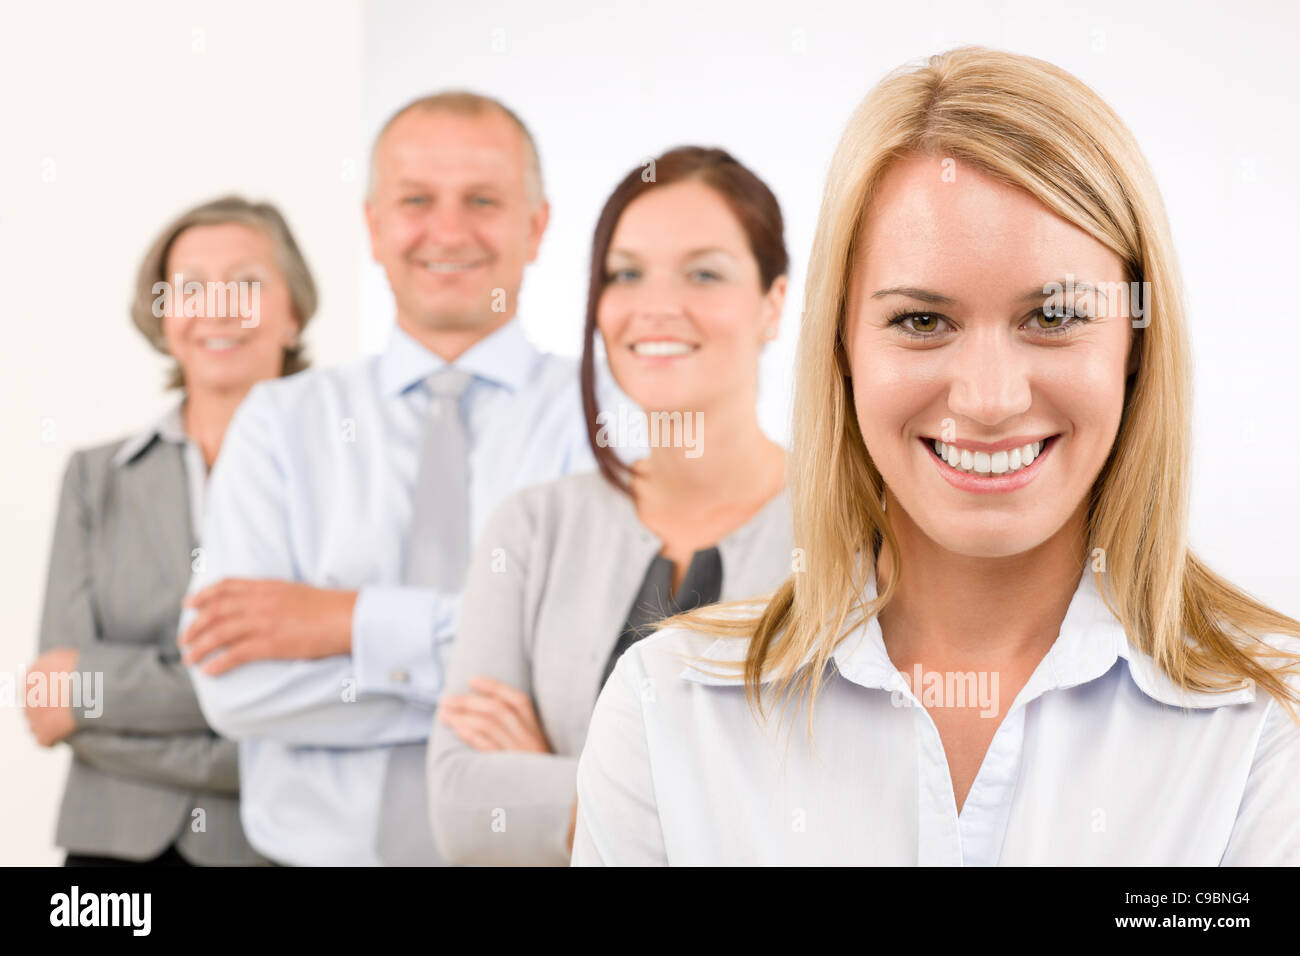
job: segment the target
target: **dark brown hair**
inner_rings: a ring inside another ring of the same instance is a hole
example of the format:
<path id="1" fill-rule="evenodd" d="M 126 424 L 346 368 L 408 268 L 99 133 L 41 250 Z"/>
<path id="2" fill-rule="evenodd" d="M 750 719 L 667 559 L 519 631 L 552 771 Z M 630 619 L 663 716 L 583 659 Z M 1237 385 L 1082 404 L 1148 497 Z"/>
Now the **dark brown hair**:
<path id="1" fill-rule="evenodd" d="M 788 256 L 784 241 L 783 218 L 776 197 L 762 180 L 723 149 L 682 145 L 632 169 L 611 193 L 598 218 L 593 240 L 580 383 L 590 445 L 601 474 L 619 490 L 632 495 L 630 469 L 610 446 L 599 443 L 598 405 L 595 388 L 595 363 L 598 307 L 607 282 L 606 259 L 615 229 L 624 211 L 635 200 L 651 190 L 686 181 L 700 181 L 717 192 L 736 217 L 747 236 L 751 250 L 757 262 L 762 291 L 769 291 L 774 281 L 788 270 Z"/>

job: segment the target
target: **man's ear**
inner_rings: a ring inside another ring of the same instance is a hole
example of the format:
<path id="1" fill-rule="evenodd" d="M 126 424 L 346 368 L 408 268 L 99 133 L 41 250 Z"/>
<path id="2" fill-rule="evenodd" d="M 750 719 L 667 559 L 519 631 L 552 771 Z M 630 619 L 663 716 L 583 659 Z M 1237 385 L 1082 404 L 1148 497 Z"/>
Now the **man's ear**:
<path id="1" fill-rule="evenodd" d="M 530 212 L 529 228 L 530 232 L 529 241 L 529 252 L 528 261 L 532 262 L 536 260 L 540 247 L 540 243 L 549 222 L 550 207 L 548 200 L 542 199 L 537 208 Z"/>
<path id="2" fill-rule="evenodd" d="M 369 197 L 364 200 L 363 208 L 371 247 L 372 259 L 376 262 L 380 262 L 377 247 L 376 237 L 377 235 L 377 214 Z"/>

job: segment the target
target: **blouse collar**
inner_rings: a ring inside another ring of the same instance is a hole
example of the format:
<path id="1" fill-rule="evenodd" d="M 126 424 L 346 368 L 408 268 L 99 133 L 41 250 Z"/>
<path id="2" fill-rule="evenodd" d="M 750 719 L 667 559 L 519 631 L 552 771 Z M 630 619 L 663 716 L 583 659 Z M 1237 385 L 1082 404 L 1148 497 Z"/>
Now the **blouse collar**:
<path id="1" fill-rule="evenodd" d="M 1148 655 L 1135 646 L 1101 596 L 1094 572 L 1084 569 L 1057 638 L 1016 699 L 1024 704 L 1048 691 L 1081 685 L 1105 675 L 1123 657 L 1133 682 L 1147 696 L 1160 703 L 1178 707 L 1207 708 L 1255 701 L 1255 691 L 1252 685 L 1221 693 L 1185 690 L 1177 686 Z M 889 659 L 878 620 L 874 616 L 844 637 L 832 654 L 837 671 L 844 678 L 863 687 L 892 691 L 906 691 L 908 684 Z M 709 662 L 731 663 L 745 660 L 747 641 L 724 637 L 715 641 L 702 656 Z M 706 685 L 742 684 L 743 675 L 702 671 L 697 665 L 688 665 L 680 675 L 684 679 Z M 864 592 L 865 603 L 877 597 L 875 573 L 870 571 Z"/>
<path id="2" fill-rule="evenodd" d="M 112 458 L 114 466 L 121 467 L 133 461 L 157 440 L 182 445 L 189 441 L 183 425 L 182 410 L 185 398 L 183 394 L 175 400 L 161 416 L 149 426 L 127 439 L 119 448 Z"/>

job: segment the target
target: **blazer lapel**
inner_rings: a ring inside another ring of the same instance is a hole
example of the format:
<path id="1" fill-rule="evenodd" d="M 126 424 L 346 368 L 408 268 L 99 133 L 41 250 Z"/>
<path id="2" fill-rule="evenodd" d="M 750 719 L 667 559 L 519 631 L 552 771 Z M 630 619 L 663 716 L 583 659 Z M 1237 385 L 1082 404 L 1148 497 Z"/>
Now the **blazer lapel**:
<path id="1" fill-rule="evenodd" d="M 192 529 L 187 479 L 181 449 L 170 443 L 157 439 L 141 455 L 125 467 L 122 482 L 140 519 L 139 524 L 147 529 L 154 553 L 165 581 L 182 583 L 181 591 L 187 585 L 191 574 L 192 551 L 196 545 Z"/>
<path id="2" fill-rule="evenodd" d="M 661 542 L 652 536 L 629 533 L 629 529 L 610 522 L 616 533 L 624 533 L 604 547 L 592 547 L 593 564 L 586 581 L 603 581 L 612 596 L 609 600 L 592 600 L 590 612 L 602 618 L 592 632 L 596 641 L 595 653 L 585 656 L 573 666 L 575 687 L 583 688 L 584 693 L 574 693 L 574 700 L 587 720 L 603 685 L 600 681 L 610 656 L 614 651 L 651 563 L 661 548 Z"/>

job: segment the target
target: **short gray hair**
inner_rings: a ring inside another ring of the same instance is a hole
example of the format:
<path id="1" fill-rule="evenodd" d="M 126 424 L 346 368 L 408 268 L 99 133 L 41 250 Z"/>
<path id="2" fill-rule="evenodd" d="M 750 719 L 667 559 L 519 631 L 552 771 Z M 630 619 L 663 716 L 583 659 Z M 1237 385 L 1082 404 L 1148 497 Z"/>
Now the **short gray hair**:
<path id="1" fill-rule="evenodd" d="M 530 202 L 536 207 L 545 198 L 540 160 L 535 140 L 527 127 L 516 113 L 495 98 L 469 91 L 451 90 L 423 96 L 408 103 L 391 116 L 384 125 L 375 140 L 370 154 L 369 177 L 366 197 L 373 197 L 376 179 L 376 163 L 379 147 L 390 128 L 402 117 L 412 111 L 431 112 L 444 112 L 463 117 L 478 117 L 491 112 L 497 112 L 511 122 L 521 134 L 525 148 L 526 168 L 525 173 Z"/>
<path id="2" fill-rule="evenodd" d="M 229 195 L 202 204 L 185 211 L 162 230 L 146 254 L 140 267 L 130 313 L 133 322 L 153 348 L 163 354 L 168 354 L 162 327 L 164 320 L 154 312 L 156 283 L 172 281 L 166 273 L 168 256 L 178 237 L 190 227 L 229 224 L 240 224 L 262 231 L 272 240 L 279 269 L 288 286 L 292 307 L 301 329 L 305 329 L 317 309 L 318 293 L 311 272 L 284 218 L 275 206 L 264 202 L 251 202 L 237 195 Z M 307 368 L 309 363 L 299 342 L 286 349 L 281 374 L 288 375 Z M 173 369 L 166 388 L 182 388 L 185 384 L 182 370 L 178 363 Z"/>

